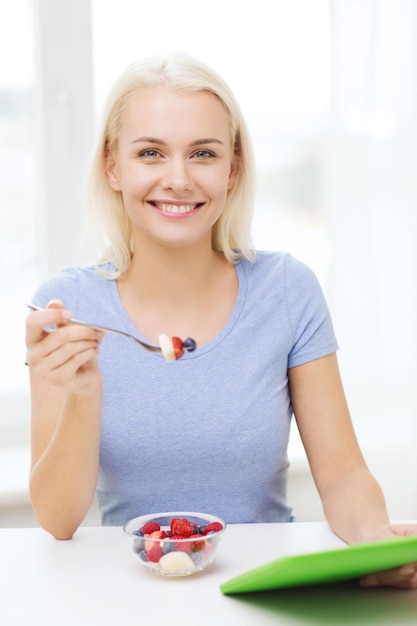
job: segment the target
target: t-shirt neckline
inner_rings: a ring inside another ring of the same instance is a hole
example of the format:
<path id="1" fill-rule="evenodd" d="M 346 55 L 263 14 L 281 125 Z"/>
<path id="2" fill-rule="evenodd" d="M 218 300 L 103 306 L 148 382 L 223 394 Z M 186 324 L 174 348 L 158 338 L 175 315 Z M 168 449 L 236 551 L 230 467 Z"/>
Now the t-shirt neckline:
<path id="1" fill-rule="evenodd" d="M 248 263 L 245 259 L 241 259 L 235 265 L 238 281 L 238 291 L 235 303 L 231 313 L 225 324 L 216 336 L 202 346 L 198 346 L 194 352 L 185 352 L 182 359 L 188 359 L 197 358 L 215 349 L 231 333 L 241 314 L 246 300 L 247 292 L 247 283 L 246 264 Z M 149 340 L 141 334 L 128 315 L 122 303 L 118 289 L 117 279 L 108 281 L 109 294 L 114 307 L 117 318 L 120 324 L 120 328 L 136 337 L 142 341 L 149 342 Z M 149 355 L 154 357 L 163 358 L 162 354 L 154 353 L 149 353 Z"/>

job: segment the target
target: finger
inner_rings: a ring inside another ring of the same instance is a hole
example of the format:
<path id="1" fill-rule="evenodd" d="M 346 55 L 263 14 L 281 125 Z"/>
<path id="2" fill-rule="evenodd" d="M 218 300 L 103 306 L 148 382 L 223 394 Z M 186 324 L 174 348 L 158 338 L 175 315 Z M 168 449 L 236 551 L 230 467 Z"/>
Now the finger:
<path id="1" fill-rule="evenodd" d="M 56 363 L 51 372 L 51 376 L 62 376 L 70 378 L 75 377 L 85 368 L 92 364 L 97 365 L 97 357 L 99 350 L 98 342 L 79 342 L 71 354 L 71 349 L 75 346 L 64 346 L 59 355 L 58 356 L 63 360 Z"/>
<path id="2" fill-rule="evenodd" d="M 47 305 L 46 308 L 52 308 L 65 309 L 64 303 L 61 300 L 57 299 L 52 299 L 54 300 L 50 300 Z"/>
<path id="3" fill-rule="evenodd" d="M 26 321 L 26 341 L 27 345 L 35 343 L 44 338 L 47 332 L 45 329 L 48 327 L 58 326 L 69 321 L 73 317 L 73 313 L 65 308 L 52 306 L 40 311 L 31 312 Z"/>
<path id="4" fill-rule="evenodd" d="M 67 388 L 71 388 L 77 385 L 77 381 L 82 375 L 84 368 L 97 367 L 97 356 L 99 349 L 97 342 L 90 341 L 86 342 L 78 342 L 71 344 L 66 344 L 56 351 L 49 358 L 43 358 L 32 364 L 32 372 L 40 378 L 47 380 L 54 385 Z"/>
<path id="5" fill-rule="evenodd" d="M 91 350 L 98 351 L 100 341 L 95 336 L 88 338 L 81 338 L 75 341 L 65 342 L 55 347 L 41 358 L 39 362 L 44 363 L 47 370 L 51 371 L 64 365 L 73 359 L 78 354 Z"/>
<path id="6" fill-rule="evenodd" d="M 62 311 L 64 319 L 60 323 L 56 325 L 58 326 L 67 323 L 70 318 L 73 317 L 73 313 L 71 311 L 67 311 L 67 313 L 63 313 L 66 309 L 65 305 L 64 304 L 61 300 L 57 299 L 52 299 L 54 300 L 49 301 L 46 307 L 46 309 L 56 309 Z"/>
<path id="7" fill-rule="evenodd" d="M 369 575 L 362 578 L 359 580 L 361 586 L 365 587 L 388 586 L 405 589 L 413 589 L 417 588 L 417 563 L 412 564 L 408 564 L 401 567 Z"/>
<path id="8" fill-rule="evenodd" d="M 54 331 L 45 331 L 41 339 L 32 344 L 28 344 L 29 348 L 27 357 L 27 361 L 30 367 L 35 368 L 39 371 L 50 371 L 61 365 L 71 358 L 77 353 L 89 347 L 96 348 L 98 347 L 104 335 L 102 331 L 90 328 L 69 324 L 58 326 Z"/>
<path id="9" fill-rule="evenodd" d="M 390 526 L 391 531 L 393 532 L 395 536 L 402 537 L 413 536 L 417 535 L 417 524 L 413 523 L 414 524 L 395 524 Z"/>

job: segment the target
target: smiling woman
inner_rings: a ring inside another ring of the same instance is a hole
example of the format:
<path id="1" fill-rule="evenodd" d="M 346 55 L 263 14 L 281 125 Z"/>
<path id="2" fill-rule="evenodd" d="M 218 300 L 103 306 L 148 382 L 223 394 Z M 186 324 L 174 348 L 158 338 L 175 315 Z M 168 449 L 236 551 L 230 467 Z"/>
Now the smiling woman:
<path id="1" fill-rule="evenodd" d="M 102 525 L 124 525 L 126 520 L 151 510 L 212 510 L 230 523 L 289 522 L 294 520 L 287 495 L 289 430 L 292 417 L 296 421 L 327 520 L 334 533 L 350 544 L 417 535 L 417 524 L 391 524 L 381 487 L 368 469 L 357 441 L 339 373 L 336 351 L 338 347 L 326 302 L 315 275 L 307 266 L 286 253 L 251 250 L 250 259 L 239 242 L 243 230 L 237 219 L 246 207 L 235 201 L 253 177 L 250 144 L 238 105 L 220 77 L 195 58 L 173 55 L 139 62 L 122 74 L 110 94 L 91 172 L 93 191 L 108 190 L 108 212 L 116 216 L 117 232 L 107 232 L 108 239 L 124 240 L 130 256 L 122 271 L 104 249 L 103 258 L 93 266 L 67 268 L 40 284 L 33 299 L 45 307 L 30 314 L 26 326 L 32 407 L 30 494 L 40 525 L 58 539 L 72 539 L 97 494 Z M 86 319 L 101 316 L 107 327 L 131 326 L 132 332 L 155 343 L 161 327 L 174 336 L 190 328 L 197 341 L 196 351 L 186 352 L 166 370 L 157 352 L 141 351 L 133 358 L 121 345 L 103 336 L 98 327 L 70 323 L 74 313 Z M 410 563 L 406 571 L 400 568 L 364 580 L 362 584 L 417 588 L 417 563 Z M 194 207 L 187 213 L 166 213 L 162 207 L 171 204 Z M 169 438 L 158 437 L 162 415 Z M 240 472 L 249 456 L 253 462 L 248 472 Z M 222 247 L 216 232 L 222 231 L 228 246 Z M 250 240 L 250 224 L 247 220 L 244 241 Z M 209 139 L 210 151 L 200 149 Z"/>

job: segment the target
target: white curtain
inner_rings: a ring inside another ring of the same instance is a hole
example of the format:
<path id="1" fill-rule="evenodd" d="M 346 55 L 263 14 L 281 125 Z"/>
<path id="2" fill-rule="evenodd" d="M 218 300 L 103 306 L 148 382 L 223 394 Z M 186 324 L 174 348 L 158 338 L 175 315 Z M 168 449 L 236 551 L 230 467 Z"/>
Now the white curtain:
<path id="1" fill-rule="evenodd" d="M 417 13 L 415 0 L 333 0 L 331 4 L 333 49 L 330 131 L 328 137 L 326 179 L 326 207 L 330 233 L 329 291 L 333 315 L 341 347 L 340 362 L 358 434 L 378 459 L 378 452 L 397 449 L 399 466 L 389 468 L 389 455 L 379 459 L 378 470 L 386 480 L 396 482 L 398 492 L 416 495 L 410 511 L 417 515 L 417 490 L 416 475 L 417 411 L 415 399 L 417 372 L 417 279 L 417 36 Z"/>

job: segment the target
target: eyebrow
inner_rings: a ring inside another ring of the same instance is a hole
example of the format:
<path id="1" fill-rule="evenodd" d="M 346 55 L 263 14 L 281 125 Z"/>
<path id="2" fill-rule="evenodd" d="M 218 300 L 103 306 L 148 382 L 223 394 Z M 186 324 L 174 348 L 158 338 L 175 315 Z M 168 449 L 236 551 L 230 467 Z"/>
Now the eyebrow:
<path id="1" fill-rule="evenodd" d="M 131 143 L 133 144 L 138 143 L 148 143 L 162 145 L 167 145 L 163 140 L 153 137 L 146 136 L 142 136 L 133 140 Z M 208 137 L 210 138 L 204 138 L 193 141 L 190 145 L 191 147 L 194 146 L 215 143 L 222 145 L 224 145 L 224 143 L 218 139 Z"/>

